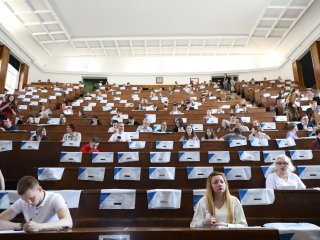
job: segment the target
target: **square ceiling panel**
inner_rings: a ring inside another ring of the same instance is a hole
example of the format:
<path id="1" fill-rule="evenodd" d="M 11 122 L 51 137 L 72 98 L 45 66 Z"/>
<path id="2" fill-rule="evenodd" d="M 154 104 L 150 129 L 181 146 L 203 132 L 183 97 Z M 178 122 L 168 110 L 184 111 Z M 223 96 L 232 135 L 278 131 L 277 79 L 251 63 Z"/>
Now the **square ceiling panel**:
<path id="1" fill-rule="evenodd" d="M 290 28 L 290 27 L 293 23 L 293 21 L 289 20 L 281 20 L 276 24 L 275 28 Z"/>
<path id="2" fill-rule="evenodd" d="M 159 40 L 147 40 L 147 47 L 158 47 L 159 45 Z"/>
<path id="3" fill-rule="evenodd" d="M 60 33 L 56 34 L 51 34 L 52 37 L 56 40 L 67 40 L 67 38 L 65 34 L 63 33 Z"/>
<path id="4" fill-rule="evenodd" d="M 276 18 L 280 17 L 281 12 L 282 14 L 283 9 L 279 8 L 270 8 L 266 10 L 263 16 L 263 18 Z"/>
<path id="5" fill-rule="evenodd" d="M 49 8 L 46 5 L 44 0 L 32 0 L 27 1 L 31 8 L 35 10 L 46 10 Z"/>
<path id="6" fill-rule="evenodd" d="M 275 22 L 275 20 L 261 20 L 258 25 L 257 27 L 260 28 L 271 28 Z"/>
<path id="7" fill-rule="evenodd" d="M 51 21 L 55 21 L 55 19 L 52 15 L 51 13 L 39 13 L 35 14 L 42 20 L 40 21 L 48 21 L 46 22 Z"/>
<path id="8" fill-rule="evenodd" d="M 117 41 L 118 47 L 125 47 L 129 48 L 130 46 L 130 44 L 128 40 L 119 40 Z"/>
<path id="9" fill-rule="evenodd" d="M 61 27 L 57 24 L 46 24 L 45 26 L 48 30 L 49 31 L 51 32 L 62 31 Z"/>
<path id="10" fill-rule="evenodd" d="M 115 42 L 113 41 L 102 41 L 104 47 L 107 48 L 115 48 Z"/>
<path id="11" fill-rule="evenodd" d="M 176 42 L 176 46 L 188 46 L 189 40 L 185 39 L 177 39 Z"/>
<path id="12" fill-rule="evenodd" d="M 254 31 L 253 36 L 254 37 L 264 37 L 268 34 L 268 30 L 260 30 L 258 29 Z"/>
<path id="13" fill-rule="evenodd" d="M 26 27 L 33 33 L 40 32 L 44 32 L 47 30 L 42 26 L 44 25 L 28 25 Z"/>
<path id="14" fill-rule="evenodd" d="M 279 30 L 276 29 L 272 30 L 272 31 L 269 36 L 270 37 L 281 37 L 285 34 L 286 30 Z"/>
<path id="15" fill-rule="evenodd" d="M 87 41 L 88 44 L 90 48 L 101 48 L 101 45 L 99 41 Z"/>
<path id="16" fill-rule="evenodd" d="M 191 40 L 190 46 L 202 46 L 204 41 L 204 39 L 195 39 Z"/>
<path id="17" fill-rule="evenodd" d="M 284 6 L 284 7 L 288 4 L 289 0 L 272 0 L 270 4 L 272 6 Z"/>
<path id="18" fill-rule="evenodd" d="M 307 6 L 309 4 L 311 0 L 293 0 L 290 6 Z"/>
<path id="19" fill-rule="evenodd" d="M 77 48 L 87 48 L 87 46 L 85 42 L 83 41 L 73 41 L 74 46 Z"/>
<path id="20" fill-rule="evenodd" d="M 296 18 L 302 13 L 303 9 L 287 9 L 283 16 L 285 18 Z"/>
<path id="21" fill-rule="evenodd" d="M 142 40 L 136 40 L 132 41 L 132 46 L 135 47 L 144 47 L 145 45 L 144 41 Z"/>
<path id="22" fill-rule="evenodd" d="M 220 44 L 220 46 L 231 46 L 233 43 L 234 39 L 230 38 L 229 39 L 225 38 L 227 39 L 221 39 Z"/>
<path id="23" fill-rule="evenodd" d="M 219 39 L 207 39 L 206 44 L 206 46 L 217 46 L 219 42 Z"/>
<path id="24" fill-rule="evenodd" d="M 161 43 L 161 45 L 165 47 L 170 46 L 170 47 L 174 45 L 174 40 L 162 40 Z"/>
<path id="25" fill-rule="evenodd" d="M 34 36 L 37 40 L 41 42 L 44 41 L 50 41 L 53 39 L 48 35 L 38 35 Z"/>

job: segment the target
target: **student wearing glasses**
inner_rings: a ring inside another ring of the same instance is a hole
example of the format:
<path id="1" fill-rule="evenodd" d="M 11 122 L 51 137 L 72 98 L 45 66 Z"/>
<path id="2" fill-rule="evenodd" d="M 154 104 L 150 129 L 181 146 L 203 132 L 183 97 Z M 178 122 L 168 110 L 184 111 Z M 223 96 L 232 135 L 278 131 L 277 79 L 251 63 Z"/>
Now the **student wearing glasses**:
<path id="1" fill-rule="evenodd" d="M 279 155 L 274 162 L 270 167 L 270 173 L 267 178 L 266 181 L 266 188 L 269 188 L 277 190 L 286 189 L 291 190 L 306 189 L 306 187 L 299 177 L 294 173 L 292 172 L 296 169 L 295 168 L 292 163 L 290 158 L 285 155 Z"/>

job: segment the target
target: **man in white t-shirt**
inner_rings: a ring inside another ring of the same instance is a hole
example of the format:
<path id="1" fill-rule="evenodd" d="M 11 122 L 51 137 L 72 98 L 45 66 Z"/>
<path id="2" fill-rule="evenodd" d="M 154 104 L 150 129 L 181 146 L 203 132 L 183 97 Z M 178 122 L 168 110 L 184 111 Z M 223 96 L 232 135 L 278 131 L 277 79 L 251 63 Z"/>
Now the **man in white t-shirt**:
<path id="1" fill-rule="evenodd" d="M 124 132 L 124 123 L 120 122 L 117 125 L 117 132 L 112 135 L 109 139 L 108 141 L 111 142 L 131 142 L 131 138 L 128 132 Z"/>
<path id="2" fill-rule="evenodd" d="M 67 228 L 71 228 L 73 224 L 69 210 L 62 196 L 58 193 L 48 192 L 44 191 L 37 180 L 31 176 L 25 176 L 19 180 L 17 187 L 17 191 L 20 197 L 14 204 L 0 214 L 0 230 L 19 230 L 30 231 L 53 230 L 57 230 Z M 20 223 L 10 222 L 21 212 L 24 216 L 25 223 Z"/>

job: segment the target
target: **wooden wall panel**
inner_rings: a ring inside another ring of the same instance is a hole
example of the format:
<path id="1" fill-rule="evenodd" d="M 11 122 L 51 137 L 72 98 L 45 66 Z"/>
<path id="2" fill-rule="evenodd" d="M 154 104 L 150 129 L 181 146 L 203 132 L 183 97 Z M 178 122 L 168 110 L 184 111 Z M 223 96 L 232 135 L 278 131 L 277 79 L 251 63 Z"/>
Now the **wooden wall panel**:
<path id="1" fill-rule="evenodd" d="M 23 63 L 20 65 L 19 76 L 19 82 L 18 87 L 19 89 L 23 89 L 26 86 L 28 78 L 29 66 L 27 64 Z"/>
<path id="2" fill-rule="evenodd" d="M 2 93 L 4 92 L 5 84 L 6 77 L 9 60 L 10 54 L 10 49 L 4 45 L 1 45 L 0 48 L 0 93 Z"/>
<path id="3" fill-rule="evenodd" d="M 320 42 L 318 41 L 317 41 L 313 43 L 310 48 L 312 60 L 314 71 L 315 78 L 317 89 L 320 89 Z"/>
<path id="4" fill-rule="evenodd" d="M 301 65 L 301 61 L 299 60 L 297 60 L 292 63 L 294 77 L 294 81 L 297 83 L 299 87 L 303 87 L 305 86 L 304 84 L 302 70 Z"/>

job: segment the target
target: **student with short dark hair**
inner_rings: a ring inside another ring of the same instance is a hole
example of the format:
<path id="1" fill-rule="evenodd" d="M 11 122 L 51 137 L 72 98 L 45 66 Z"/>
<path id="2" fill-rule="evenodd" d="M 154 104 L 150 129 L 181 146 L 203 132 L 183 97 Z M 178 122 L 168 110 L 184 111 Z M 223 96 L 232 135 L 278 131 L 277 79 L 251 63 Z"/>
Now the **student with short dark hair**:
<path id="1" fill-rule="evenodd" d="M 0 230 L 19 230 L 32 231 L 34 232 L 44 230 L 58 230 L 66 227 L 71 228 L 73 224 L 69 210 L 62 196 L 57 193 L 44 191 L 39 184 L 38 180 L 31 176 L 25 176 L 19 180 L 17 187 L 17 191 L 21 198 L 18 200 L 7 209 L 0 214 Z M 25 223 L 20 223 L 10 222 L 21 213 L 22 213 L 24 217 Z"/>
<path id="2" fill-rule="evenodd" d="M 83 146 L 80 150 L 80 152 L 86 153 L 99 152 L 98 146 L 99 146 L 100 141 L 97 137 L 93 137 L 90 141 L 91 142 Z"/>

